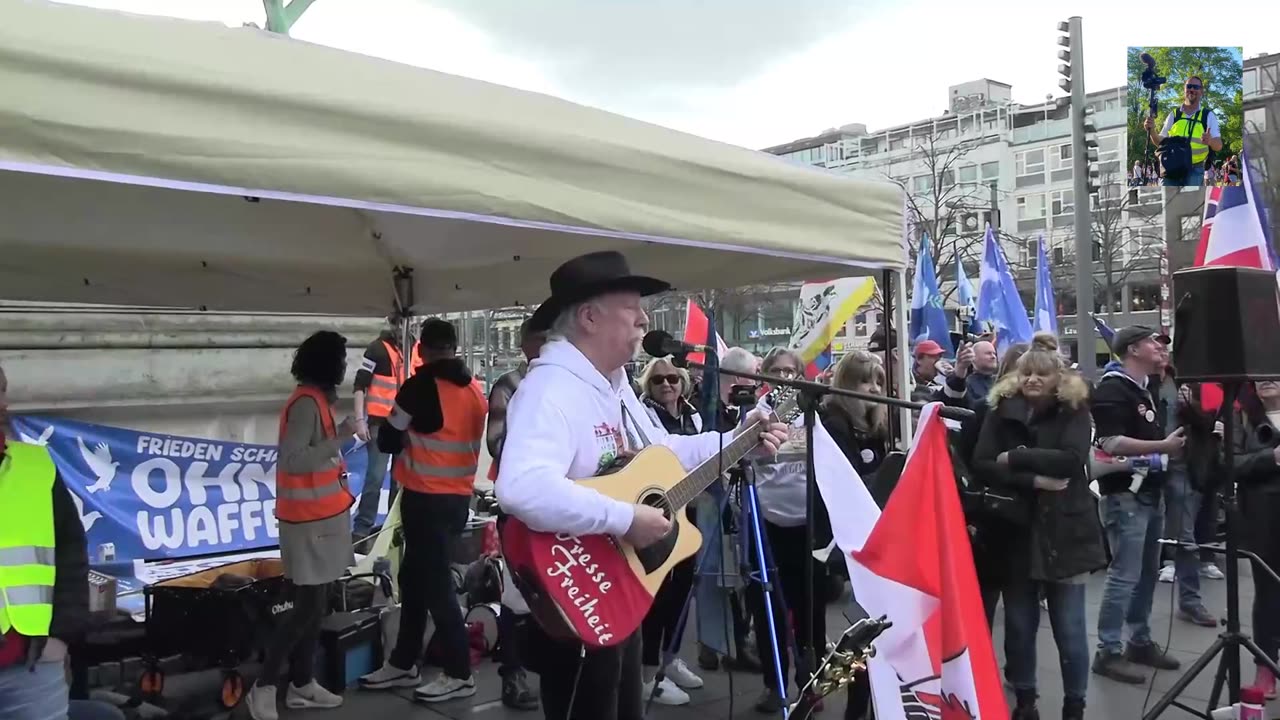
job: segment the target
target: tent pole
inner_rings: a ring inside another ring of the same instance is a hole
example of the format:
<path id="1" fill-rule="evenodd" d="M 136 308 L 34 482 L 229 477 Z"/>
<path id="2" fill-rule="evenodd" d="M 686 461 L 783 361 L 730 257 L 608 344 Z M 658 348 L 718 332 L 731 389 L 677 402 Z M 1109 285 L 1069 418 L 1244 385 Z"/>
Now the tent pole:
<path id="1" fill-rule="evenodd" d="M 910 392 L 908 386 L 908 365 L 910 356 L 908 345 L 907 330 L 909 326 L 909 306 L 906 287 L 905 270 L 895 273 L 896 294 L 898 301 L 895 308 L 897 333 L 897 345 L 899 357 L 898 367 L 894 371 L 901 380 L 896 384 L 899 400 L 910 400 Z M 900 426 L 903 431 L 901 446 L 906 449 L 914 435 L 912 425 L 912 411 L 905 408 L 899 408 Z"/>
<path id="2" fill-rule="evenodd" d="M 393 278 L 395 313 L 399 321 L 400 343 L 401 357 L 405 360 L 401 364 L 401 373 L 400 382 L 403 383 L 412 373 L 412 348 L 413 338 L 411 324 L 414 301 L 413 269 L 397 266 L 394 270 Z"/>

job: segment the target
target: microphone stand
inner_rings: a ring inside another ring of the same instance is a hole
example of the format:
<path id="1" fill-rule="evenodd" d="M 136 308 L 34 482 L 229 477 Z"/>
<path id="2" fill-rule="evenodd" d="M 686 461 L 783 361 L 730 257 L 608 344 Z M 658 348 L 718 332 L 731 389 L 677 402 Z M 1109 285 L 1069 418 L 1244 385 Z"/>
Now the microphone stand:
<path id="1" fill-rule="evenodd" d="M 811 601 L 814 596 L 814 559 L 811 555 L 815 541 L 815 505 L 818 492 L 814 464 L 814 438 L 818 407 L 825 396 L 832 395 L 848 397 L 915 410 L 923 409 L 925 404 L 885 396 L 834 388 L 817 382 L 727 369 L 716 367 L 720 375 L 754 380 L 775 387 L 789 387 L 799 391 L 798 406 L 803 411 L 806 441 L 806 535 L 810 556 L 804 572 L 805 597 Z M 804 648 L 804 657 L 796 659 L 798 666 L 803 663 L 804 673 L 812 679 L 812 672 L 816 664 L 816 650 L 813 646 L 814 620 L 812 612 L 807 612 L 802 643 L 798 641 L 797 646 Z M 679 368 L 706 369 L 706 365 L 688 360 L 687 355 L 696 350 L 691 347 L 671 353 L 672 363 Z M 963 420 L 974 415 L 973 411 L 944 405 L 938 413 L 945 418 Z"/>

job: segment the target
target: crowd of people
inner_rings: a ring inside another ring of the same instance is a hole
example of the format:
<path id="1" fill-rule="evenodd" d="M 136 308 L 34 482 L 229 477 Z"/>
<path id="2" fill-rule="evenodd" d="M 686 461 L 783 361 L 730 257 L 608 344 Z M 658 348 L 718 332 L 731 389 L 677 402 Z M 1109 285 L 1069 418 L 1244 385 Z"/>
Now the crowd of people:
<path id="1" fill-rule="evenodd" d="M 1205 162 L 1203 180 L 1203 186 L 1231 186 L 1240 185 L 1241 181 L 1240 155 L 1232 155 L 1220 160 Z M 1157 161 L 1135 161 L 1127 177 L 1129 187 L 1142 187 L 1161 185 L 1161 172 Z"/>
<path id="2" fill-rule="evenodd" d="M 404 547 L 400 570 L 401 620 L 395 646 L 384 665 L 359 679 L 364 689 L 414 688 L 415 699 L 428 703 L 470 697 L 476 692 L 469 645 L 450 567 L 452 548 L 468 516 L 483 441 L 492 456 L 501 532 L 511 516 L 543 532 L 614 535 L 641 549 L 667 536 L 673 521 L 657 508 L 615 500 L 572 482 L 600 474 L 618 458 L 657 443 L 670 448 L 688 470 L 713 457 L 743 426 L 759 422 L 760 448 L 680 510 L 705 537 L 700 552 L 672 569 L 636 634 L 616 646 L 588 651 L 539 627 L 509 573 L 505 575 L 499 624 L 504 704 L 559 720 L 640 720 L 645 701 L 684 705 L 705 685 L 700 673 L 730 669 L 760 674 L 764 687 L 755 709 L 775 714 L 810 682 L 813 662 L 827 651 L 828 565 L 814 555 L 833 540 L 827 510 L 819 500 L 813 547 L 807 537 L 805 435 L 801 421 L 769 421 L 770 390 L 745 375 L 795 378 L 805 371 L 801 357 L 780 347 L 759 358 L 741 347 L 724 352 L 714 407 L 696 407 L 703 378 L 658 357 L 633 378 L 626 370 L 648 325 L 642 298 L 666 289 L 665 283 L 631 274 L 622 255 L 605 252 L 575 258 L 552 275 L 552 295 L 520 330 L 526 363 L 494 383 L 487 396 L 457 354 L 457 332 L 450 323 L 433 317 L 422 324 L 408 373 L 390 332 L 368 346 L 354 380 L 358 412 L 339 422 L 333 411 L 346 376 L 347 340 L 334 332 L 316 332 L 298 347 L 291 370 L 298 385 L 280 415 L 277 510 L 284 575 L 292 582 L 294 608 L 267 639 L 264 666 L 245 703 L 253 720 L 277 719 L 279 685 L 287 708 L 337 708 L 344 699 L 317 683 L 313 664 L 331 586 L 353 565 L 353 547 L 371 534 L 376 503 L 358 499 L 349 491 L 341 447 L 352 434 L 368 442 L 370 459 L 391 457 L 390 482 L 399 488 Z M 1216 540 L 1222 444 L 1233 441 L 1248 547 L 1273 566 L 1280 563 L 1280 534 L 1269 521 L 1280 508 L 1280 382 L 1257 382 L 1244 394 L 1232 439 L 1200 386 L 1179 383 L 1166 337 L 1146 327 L 1117 330 L 1110 345 L 1114 359 L 1093 383 L 1077 374 L 1050 333 L 999 351 L 988 337 L 961 344 L 951 361 L 934 340 L 916 342 L 909 360 L 910 397 L 970 409 L 972 414 L 952 430 L 956 472 L 988 623 L 1003 604 L 1005 679 L 1015 694 L 1014 720 L 1038 719 L 1036 640 L 1041 610 L 1048 611 L 1064 687 L 1063 720 L 1083 718 L 1090 674 L 1137 685 L 1180 664 L 1154 641 L 1150 619 L 1158 582 L 1177 583 L 1177 619 L 1211 628 L 1220 622 L 1201 597 L 1201 580 L 1222 575 L 1198 544 Z M 64 655 L 86 628 L 85 537 L 46 449 L 5 440 L 5 376 L 0 371 L 0 568 L 21 560 L 57 567 L 56 575 L 0 573 L 0 592 L 30 591 L 31 607 L 0 603 L 0 709 L 22 720 L 49 720 L 67 715 Z M 890 417 L 887 404 L 830 394 L 819 408 L 820 423 L 883 506 L 892 484 Z M 880 329 L 867 350 L 850 351 L 820 377 L 834 387 L 871 395 L 894 394 L 889 367 L 898 362 L 894 332 Z M 1280 588 L 1256 568 L 1253 630 L 1259 646 L 1274 659 L 1280 649 Z M 871 715 L 869 682 L 860 675 L 848 688 L 845 718 L 858 720 Z M 1085 597 L 1086 581 L 1092 573 L 1106 573 L 1091 654 Z M 421 674 L 427 616 L 433 621 L 439 675 L 427 681 Z M 697 672 L 683 660 L 685 603 L 697 598 L 687 634 L 697 643 Z M 749 476 L 758 494 L 758 519 L 745 514 L 742 491 Z M 1275 698 L 1276 677 L 1259 665 L 1252 684 Z M 381 492 L 384 473 L 371 467 L 364 492 Z M 764 592 L 757 549 L 763 550 L 774 591 Z M 540 676 L 534 689 L 525 668 Z"/>

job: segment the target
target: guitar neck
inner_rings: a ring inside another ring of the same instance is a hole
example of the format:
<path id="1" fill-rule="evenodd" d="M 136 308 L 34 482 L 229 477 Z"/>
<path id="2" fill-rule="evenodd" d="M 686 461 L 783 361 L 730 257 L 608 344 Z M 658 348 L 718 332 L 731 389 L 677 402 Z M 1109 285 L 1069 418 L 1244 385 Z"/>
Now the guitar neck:
<path id="1" fill-rule="evenodd" d="M 685 506 L 701 493 L 715 483 L 722 473 L 752 452 L 760 443 L 761 421 L 757 421 L 742 427 L 720 452 L 703 462 L 668 492 L 667 497 L 672 507 L 677 509 Z"/>

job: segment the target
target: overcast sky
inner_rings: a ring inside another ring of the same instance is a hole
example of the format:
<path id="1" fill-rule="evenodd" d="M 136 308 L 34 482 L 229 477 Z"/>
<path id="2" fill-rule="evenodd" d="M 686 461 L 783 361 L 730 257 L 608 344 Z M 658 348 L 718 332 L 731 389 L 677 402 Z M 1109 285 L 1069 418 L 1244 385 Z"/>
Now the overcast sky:
<path id="1" fill-rule="evenodd" d="M 1207 3 L 1184 0 L 1145 3 L 1102 0 L 1046 3 L 1023 0 L 666 0 L 317 0 L 290 33 L 299 39 L 562 97 L 719 140 L 757 148 L 787 142 L 847 123 L 864 123 L 873 130 L 940 114 L 946 107 L 948 86 L 984 77 L 1011 84 L 1015 101 L 1034 104 L 1057 90 L 1056 24 L 1072 11 L 1084 17 L 1086 87 L 1097 90 L 1125 84 L 1125 48 L 1136 45 L 1243 45 L 1245 57 L 1280 50 L 1280 1 Z M 261 0 L 66 0 L 75 4 L 228 23 L 264 23 Z"/>

